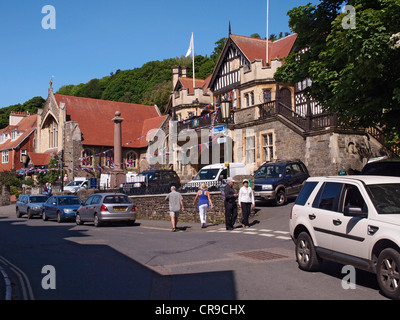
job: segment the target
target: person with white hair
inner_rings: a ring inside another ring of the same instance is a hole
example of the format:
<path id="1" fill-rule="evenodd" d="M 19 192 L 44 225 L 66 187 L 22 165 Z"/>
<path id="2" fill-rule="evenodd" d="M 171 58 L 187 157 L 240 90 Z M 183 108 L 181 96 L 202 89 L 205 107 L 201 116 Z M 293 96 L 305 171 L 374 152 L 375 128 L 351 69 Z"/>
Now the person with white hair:
<path id="1" fill-rule="evenodd" d="M 171 218 L 172 228 L 173 233 L 177 230 L 177 226 L 179 214 L 180 211 L 184 211 L 183 199 L 182 195 L 178 192 L 177 193 L 176 188 L 175 186 L 171 186 L 171 192 L 166 196 L 165 201 L 169 201 L 169 213 Z"/>
<path id="2" fill-rule="evenodd" d="M 233 230 L 237 217 L 237 205 L 236 200 L 238 197 L 238 195 L 233 188 L 234 182 L 235 182 L 230 176 L 227 180 L 227 186 L 226 186 L 224 191 L 225 195 L 225 202 L 224 200 L 225 208 L 225 218 L 226 230 Z"/>

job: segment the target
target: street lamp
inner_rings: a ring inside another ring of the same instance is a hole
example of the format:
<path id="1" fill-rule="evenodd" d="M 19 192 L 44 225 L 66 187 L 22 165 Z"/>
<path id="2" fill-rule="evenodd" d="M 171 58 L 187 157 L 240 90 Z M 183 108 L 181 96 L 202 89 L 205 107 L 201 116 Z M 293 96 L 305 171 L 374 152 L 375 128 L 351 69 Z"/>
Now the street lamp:
<path id="1" fill-rule="evenodd" d="M 22 154 L 21 157 L 23 165 L 24 172 L 23 179 L 23 194 L 25 194 L 25 188 L 26 172 L 26 168 L 28 161 L 28 155 L 26 154 Z"/>
<path id="2" fill-rule="evenodd" d="M 227 125 L 228 123 L 228 119 L 230 118 L 231 110 L 231 101 L 227 100 L 222 100 L 220 104 L 222 119 L 226 121 Z"/>
<path id="3" fill-rule="evenodd" d="M 225 141 L 226 141 L 228 134 L 228 120 L 230 119 L 231 113 L 231 101 L 224 99 L 220 104 L 222 120 L 225 120 L 226 124 L 225 132 Z M 230 174 L 229 162 L 224 164 L 227 166 L 227 172 L 229 178 Z M 228 147 L 228 145 L 229 144 L 225 143 L 225 155 L 227 155 L 226 151 Z M 229 156 L 228 159 L 230 158 Z"/>

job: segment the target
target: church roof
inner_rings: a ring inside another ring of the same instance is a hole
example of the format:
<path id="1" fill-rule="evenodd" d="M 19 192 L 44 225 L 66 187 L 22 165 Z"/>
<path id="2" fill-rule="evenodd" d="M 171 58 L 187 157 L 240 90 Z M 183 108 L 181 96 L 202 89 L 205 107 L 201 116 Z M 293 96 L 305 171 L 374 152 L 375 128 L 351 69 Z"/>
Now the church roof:
<path id="1" fill-rule="evenodd" d="M 93 146 L 114 146 L 114 124 L 112 120 L 115 116 L 115 111 L 120 111 L 123 119 L 122 126 L 122 147 L 137 148 L 147 147 L 148 143 L 146 139 L 146 135 L 149 130 L 157 128 L 165 121 L 165 116 L 160 116 L 157 106 L 152 106 L 110 101 L 54 94 L 58 106 L 61 102 L 65 103 L 67 118 L 70 121 L 75 121 L 79 123 L 79 127 L 82 133 L 82 144 Z"/>

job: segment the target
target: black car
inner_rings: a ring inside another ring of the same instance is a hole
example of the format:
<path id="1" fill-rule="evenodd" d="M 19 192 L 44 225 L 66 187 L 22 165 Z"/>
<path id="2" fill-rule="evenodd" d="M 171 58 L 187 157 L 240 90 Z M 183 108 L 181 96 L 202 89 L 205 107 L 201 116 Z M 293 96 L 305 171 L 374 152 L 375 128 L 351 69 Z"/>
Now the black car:
<path id="1" fill-rule="evenodd" d="M 363 168 L 361 172 L 362 175 L 370 175 L 391 176 L 400 176 L 400 159 L 386 159 L 384 160 L 380 160 L 371 162 L 366 164 Z"/>
<path id="2" fill-rule="evenodd" d="M 141 194 L 154 194 L 169 193 L 171 186 L 175 186 L 178 190 L 181 186 L 180 179 L 176 172 L 172 170 L 159 170 L 154 169 L 145 171 L 137 175 L 134 182 L 130 182 L 121 184 L 119 191 L 126 194 L 130 195 Z"/>
<path id="3" fill-rule="evenodd" d="M 292 161 L 280 161 L 268 162 L 259 167 L 254 174 L 254 191 L 256 200 L 263 200 L 272 201 L 277 205 L 282 205 L 286 203 L 288 196 L 297 195 L 300 191 L 304 182 L 310 176 L 304 163 L 299 160 L 294 160 Z"/>

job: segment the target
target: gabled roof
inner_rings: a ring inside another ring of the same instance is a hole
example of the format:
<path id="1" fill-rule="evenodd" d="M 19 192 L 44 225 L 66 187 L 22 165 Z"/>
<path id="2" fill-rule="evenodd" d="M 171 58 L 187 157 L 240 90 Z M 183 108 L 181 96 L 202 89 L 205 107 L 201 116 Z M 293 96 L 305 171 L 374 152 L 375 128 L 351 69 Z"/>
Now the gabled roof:
<path id="1" fill-rule="evenodd" d="M 259 60 L 263 60 L 263 64 L 265 67 L 266 55 L 266 39 L 262 39 L 232 34 L 230 37 L 233 41 L 239 48 L 251 63 L 252 62 L 257 59 Z M 275 41 L 268 40 L 269 42 L 269 59 L 268 63 L 270 64 L 271 60 L 278 59 L 282 59 L 288 56 L 292 49 L 297 38 L 297 34 L 293 34 Z"/>
<path id="2" fill-rule="evenodd" d="M 48 166 L 51 158 L 51 154 L 49 153 L 40 153 L 28 152 L 28 155 L 30 159 L 30 162 L 35 166 Z"/>
<path id="3" fill-rule="evenodd" d="M 9 150 L 18 148 L 19 145 L 36 130 L 36 125 L 37 115 L 35 114 L 23 118 L 17 125 L 10 125 L 0 130 L 0 134 L 7 133 L 10 137 L 4 143 L 0 144 L 0 150 Z M 18 138 L 14 140 L 11 139 L 11 132 L 16 130 L 21 134 Z"/>
<path id="4" fill-rule="evenodd" d="M 181 88 L 186 89 L 188 89 L 190 95 L 194 93 L 193 82 L 193 78 L 181 77 L 179 77 L 178 81 L 174 89 L 175 92 Z M 209 82 L 211 78 L 211 75 L 205 79 L 195 79 L 195 88 L 202 88 L 204 93 L 206 93 Z"/>
<path id="5" fill-rule="evenodd" d="M 159 116 L 158 109 L 154 106 L 142 105 L 94 99 L 54 94 L 58 106 L 63 101 L 65 104 L 67 116 L 71 121 L 77 121 L 82 134 L 82 144 L 93 146 L 114 146 L 114 124 L 112 120 L 115 116 L 115 111 L 120 111 L 123 119 L 122 126 L 122 147 L 137 148 L 147 147 L 148 144 L 145 138 L 145 131 L 154 128 L 159 128 L 166 116 Z M 149 124 L 145 126 L 146 121 L 150 119 Z"/>

